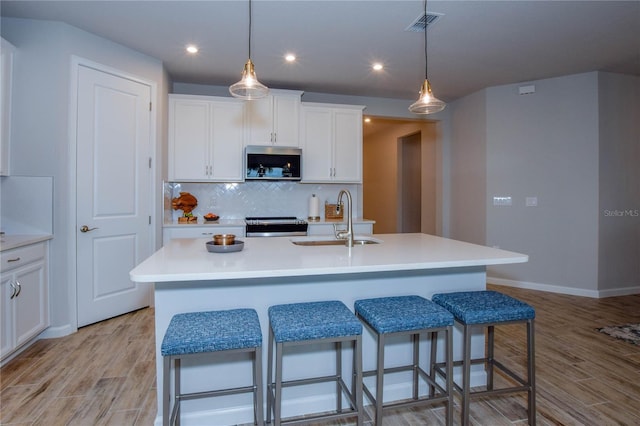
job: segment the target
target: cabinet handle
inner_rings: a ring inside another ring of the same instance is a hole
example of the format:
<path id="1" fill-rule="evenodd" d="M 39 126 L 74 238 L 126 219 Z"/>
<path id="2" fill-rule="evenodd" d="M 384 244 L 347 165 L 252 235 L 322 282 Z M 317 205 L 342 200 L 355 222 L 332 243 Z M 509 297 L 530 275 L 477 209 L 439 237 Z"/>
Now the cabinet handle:
<path id="1" fill-rule="evenodd" d="M 9 282 L 10 285 L 12 289 L 12 293 L 10 297 L 10 300 L 14 298 L 16 295 L 16 287 L 14 283 L 13 282 Z"/>
<path id="2" fill-rule="evenodd" d="M 16 299 L 18 297 L 21 292 L 21 285 L 18 280 L 17 282 L 16 280 L 17 289 L 17 293 L 15 295 Z"/>
<path id="3" fill-rule="evenodd" d="M 9 259 L 7 261 L 8 263 L 20 261 L 22 259 L 19 257 L 15 258 Z"/>

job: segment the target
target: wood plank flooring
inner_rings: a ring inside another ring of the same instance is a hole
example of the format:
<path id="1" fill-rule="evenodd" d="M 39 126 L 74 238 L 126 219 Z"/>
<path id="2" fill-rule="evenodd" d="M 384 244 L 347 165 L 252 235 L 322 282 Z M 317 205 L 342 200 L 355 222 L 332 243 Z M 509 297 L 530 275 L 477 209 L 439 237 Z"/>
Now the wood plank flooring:
<path id="1" fill-rule="evenodd" d="M 39 341 L 0 370 L 0 425 L 115 425 L 152 425 L 156 414 L 153 309 L 145 309 L 83 328 L 71 336 Z M 536 309 L 537 416 L 539 425 L 640 425 L 640 347 L 607 336 L 596 331 L 598 327 L 640 322 L 640 295 L 595 299 L 495 286 L 489 287 L 531 303 Z M 526 425 L 526 401 L 524 396 L 506 396 L 472 402 L 472 425 Z M 524 327 L 506 326 L 496 328 L 497 355 L 518 372 L 524 368 Z M 391 410 L 385 413 L 384 426 L 444 424 L 444 406 L 431 408 Z M 459 424 L 459 409 L 456 405 L 455 424 Z M 320 423 L 325 426 L 337 423 Z"/>

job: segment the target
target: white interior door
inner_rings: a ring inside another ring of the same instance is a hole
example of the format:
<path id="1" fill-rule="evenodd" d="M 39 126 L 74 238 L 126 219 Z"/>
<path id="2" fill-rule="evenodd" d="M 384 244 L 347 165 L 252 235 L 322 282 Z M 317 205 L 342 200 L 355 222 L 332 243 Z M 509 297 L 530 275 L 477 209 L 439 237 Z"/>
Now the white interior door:
<path id="1" fill-rule="evenodd" d="M 151 171 L 149 166 L 150 150 L 150 86 L 125 78 L 80 65 L 78 72 L 76 196 L 77 244 L 77 310 L 79 327 L 141 308 L 149 305 L 150 285 L 131 282 L 128 272 L 150 254 L 150 191 Z"/>

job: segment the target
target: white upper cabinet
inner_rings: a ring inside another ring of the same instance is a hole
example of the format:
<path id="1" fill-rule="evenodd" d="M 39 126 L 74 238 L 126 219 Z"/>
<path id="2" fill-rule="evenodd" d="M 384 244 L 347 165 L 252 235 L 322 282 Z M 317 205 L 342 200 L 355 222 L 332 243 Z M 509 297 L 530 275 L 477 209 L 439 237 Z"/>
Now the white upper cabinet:
<path id="1" fill-rule="evenodd" d="M 185 95 L 169 95 L 169 181 L 191 181 L 234 182 L 243 181 L 243 154 L 245 134 L 244 102 L 229 98 Z"/>
<path id="2" fill-rule="evenodd" d="M 302 182 L 321 182 L 362 183 L 362 114 L 363 106 L 316 104 L 304 103 L 301 109 L 301 140 L 303 164 L 302 171 Z"/>
<path id="3" fill-rule="evenodd" d="M 247 145 L 268 145 L 291 146 L 299 146 L 299 119 L 302 91 L 279 90 L 271 89 L 267 97 L 261 99 L 246 101 L 246 107 L 249 131 Z"/>
<path id="4" fill-rule="evenodd" d="M 0 68 L 0 175 L 4 176 L 9 174 L 9 157 L 11 130 L 11 99 L 12 83 L 14 46 L 5 40 L 0 38 L 1 43 L 0 50 L 1 61 Z"/>

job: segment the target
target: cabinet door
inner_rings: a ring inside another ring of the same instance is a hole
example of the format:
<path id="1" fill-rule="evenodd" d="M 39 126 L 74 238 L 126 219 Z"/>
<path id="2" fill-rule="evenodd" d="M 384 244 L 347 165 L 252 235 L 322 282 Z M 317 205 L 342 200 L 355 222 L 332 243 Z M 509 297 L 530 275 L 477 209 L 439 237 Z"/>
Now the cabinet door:
<path id="1" fill-rule="evenodd" d="M 12 330 L 13 322 L 13 313 L 11 296 L 14 292 L 11 286 L 12 278 L 11 274 L 3 275 L 0 284 L 0 358 L 4 358 L 4 356 L 11 352 L 14 346 L 13 343 L 13 334 Z"/>
<path id="2" fill-rule="evenodd" d="M 332 114 L 331 109 L 319 107 L 302 107 L 301 133 L 303 149 L 302 157 L 303 156 L 302 180 L 306 182 L 322 182 L 331 181 L 333 172 L 332 149 Z"/>
<path id="3" fill-rule="evenodd" d="M 302 92 L 294 92 L 282 91 L 278 93 L 274 93 L 264 98 L 250 101 L 246 103 L 249 127 L 248 145 L 265 145 L 300 146 L 299 135 L 299 118 Z"/>
<path id="4" fill-rule="evenodd" d="M 4 39 L 1 39 L 0 58 L 0 175 L 9 175 L 9 157 L 11 129 L 11 99 L 12 79 L 13 61 L 14 47 Z"/>
<path id="5" fill-rule="evenodd" d="M 247 101 L 246 108 L 248 117 L 249 133 L 248 145 L 273 145 L 273 96 L 267 96 L 269 97 Z"/>
<path id="6" fill-rule="evenodd" d="M 299 133 L 299 120 L 300 100 L 300 96 L 288 96 L 274 96 L 273 101 L 273 139 L 275 144 L 282 146 L 300 146 Z"/>
<path id="7" fill-rule="evenodd" d="M 243 181 L 244 118 L 243 120 L 244 106 L 241 102 L 235 103 L 214 103 L 211 104 L 212 113 L 211 116 L 211 127 L 212 141 L 210 146 L 211 152 L 211 170 L 210 179 L 218 181 Z"/>
<path id="8" fill-rule="evenodd" d="M 334 181 L 359 183 L 362 182 L 362 112 L 358 110 L 340 110 L 338 109 L 334 111 L 334 141 L 333 145 L 334 151 L 333 157 L 334 161 L 334 173 L 333 177 Z"/>
<path id="9" fill-rule="evenodd" d="M 169 107 L 169 180 L 179 181 L 184 180 L 205 180 L 209 178 L 210 155 L 209 150 L 210 132 L 209 134 L 210 122 L 209 104 L 207 101 L 176 99 L 171 99 Z"/>
<path id="10" fill-rule="evenodd" d="M 14 307 L 14 334 L 16 348 L 34 337 L 48 326 L 47 280 L 46 275 L 46 266 L 45 261 L 41 260 L 22 268 L 14 272 L 14 282 L 19 284 L 19 294 L 13 299 Z"/>

